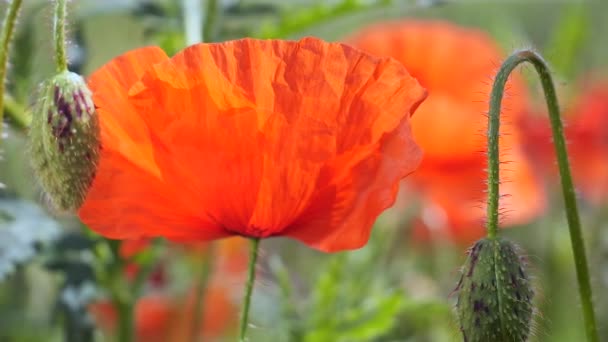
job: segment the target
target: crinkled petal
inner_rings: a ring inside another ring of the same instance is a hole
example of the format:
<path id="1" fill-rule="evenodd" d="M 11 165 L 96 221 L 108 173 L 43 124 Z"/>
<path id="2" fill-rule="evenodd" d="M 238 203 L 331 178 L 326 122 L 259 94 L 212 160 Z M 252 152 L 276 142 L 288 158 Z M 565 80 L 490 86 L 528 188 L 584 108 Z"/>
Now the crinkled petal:
<path id="1" fill-rule="evenodd" d="M 332 186 L 340 188 L 340 193 L 353 197 L 364 189 L 368 198 L 387 197 L 380 185 L 370 190 L 360 180 L 395 172 L 384 184 L 394 191 L 396 181 L 414 168 L 420 157 L 419 151 L 409 136 L 409 116 L 425 96 L 425 92 L 398 62 L 391 59 L 378 59 L 342 44 L 330 44 L 311 37 L 297 42 L 247 39 L 217 44 L 199 44 L 186 49 L 170 60 L 155 65 L 129 93 L 138 112 L 148 113 L 145 119 L 153 134 L 158 153 L 156 157 L 163 179 L 169 180 L 227 231 L 257 237 L 280 235 L 295 222 L 304 227 L 302 216 L 312 215 L 311 207 L 316 207 L 315 217 L 328 217 L 324 224 L 328 235 L 335 229 L 341 229 L 330 217 L 354 214 L 347 211 L 333 212 L 334 206 L 318 207 L 316 203 L 320 198 L 328 200 L 327 189 Z M 401 137 L 402 164 L 395 170 L 384 170 L 384 144 L 393 135 Z M 368 235 L 369 225 L 381 210 L 367 211 L 365 222 L 350 220 L 349 231 L 356 235 Z M 392 201 L 381 201 L 383 210 Z M 315 244 L 321 250 L 330 245 Z M 360 210 L 360 206 L 351 206 L 351 210 Z"/>
<path id="2" fill-rule="evenodd" d="M 83 205 L 79 210 L 79 216 L 92 229 L 110 238 L 132 238 L 161 235 L 169 237 L 180 238 L 185 232 L 196 233 L 201 238 L 213 238 L 225 235 L 225 232 L 200 215 L 189 206 L 179 202 L 178 190 L 163 179 L 156 159 L 158 154 L 149 128 L 143 119 L 147 113 L 138 112 L 132 104 L 128 96 L 129 89 L 136 84 L 145 71 L 153 65 L 168 58 L 158 47 L 134 50 L 111 61 L 92 75 L 89 84 L 93 92 L 101 127 L 102 149 L 96 176 Z M 204 230 L 196 229 L 204 225 L 210 229 Z"/>
<path id="3" fill-rule="evenodd" d="M 422 157 L 422 152 L 412 139 L 408 119 L 404 118 L 401 124 L 393 131 L 387 132 L 376 145 L 345 155 L 325 167 L 317 185 L 320 189 L 315 195 L 309 208 L 287 231 L 286 235 L 297 239 L 314 248 L 328 252 L 359 248 L 367 242 L 373 225 L 378 215 L 387 208 L 393 205 L 397 194 L 399 181 L 416 169 Z"/>

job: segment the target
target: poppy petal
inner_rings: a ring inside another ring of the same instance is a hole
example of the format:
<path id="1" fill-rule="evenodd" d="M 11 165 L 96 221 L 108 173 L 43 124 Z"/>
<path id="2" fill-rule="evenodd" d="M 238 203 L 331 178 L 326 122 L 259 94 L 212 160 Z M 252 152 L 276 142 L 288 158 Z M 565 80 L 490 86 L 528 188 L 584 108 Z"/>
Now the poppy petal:
<path id="1" fill-rule="evenodd" d="M 128 97 L 128 90 L 136 84 L 146 69 L 168 58 L 160 48 L 149 47 L 132 51 L 113 60 L 94 73 L 90 78 L 89 83 L 100 120 L 102 145 L 101 156 L 96 175 L 85 202 L 79 211 L 80 218 L 94 230 L 110 238 L 135 238 L 143 236 L 154 236 L 170 227 L 192 230 L 202 220 L 176 204 L 173 197 L 176 190 L 169 187 L 163 180 L 156 162 L 150 132 L 139 112 L 135 110 Z M 215 236 L 221 236 L 223 231 L 216 229 L 210 229 L 205 233 Z M 177 229 L 167 237 L 178 237 L 183 234 L 181 230 Z"/>
<path id="2" fill-rule="evenodd" d="M 322 190 L 318 191 L 312 201 L 312 206 L 291 226 L 286 235 L 297 239 L 314 248 L 328 252 L 350 249 L 360 248 L 368 241 L 371 230 L 377 216 L 384 210 L 393 205 L 398 191 L 398 184 L 400 180 L 415 170 L 422 158 L 422 152 L 412 139 L 408 120 L 404 119 L 397 129 L 384 135 L 376 146 L 371 146 L 366 150 L 360 150 L 350 155 L 345 155 L 323 169 L 325 176 L 320 178 L 319 186 Z"/>

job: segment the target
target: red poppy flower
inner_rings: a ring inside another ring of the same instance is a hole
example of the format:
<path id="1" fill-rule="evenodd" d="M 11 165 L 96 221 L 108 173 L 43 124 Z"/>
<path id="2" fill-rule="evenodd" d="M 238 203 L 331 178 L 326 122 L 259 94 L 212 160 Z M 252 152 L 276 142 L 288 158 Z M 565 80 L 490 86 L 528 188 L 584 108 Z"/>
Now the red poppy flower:
<path id="1" fill-rule="evenodd" d="M 208 244 L 170 245 L 174 252 L 185 247 L 188 254 L 194 253 L 197 260 L 212 257 L 213 265 L 209 285 L 204 289 L 203 314 L 199 323 L 200 331 L 194 332 L 194 322 L 197 294 L 193 287 L 185 295 L 177 296 L 167 294 L 166 289 L 174 289 L 177 283 L 167 278 L 167 262 L 161 263 L 147 281 L 153 290 L 139 299 L 135 306 L 135 328 L 137 341 L 191 341 L 193 332 L 207 340 L 222 335 L 236 322 L 236 307 L 231 299 L 237 294 L 232 291 L 240 288 L 233 285 L 242 283 L 246 273 L 248 248 L 247 240 L 240 238 L 230 238 L 217 242 L 212 256 L 208 254 Z M 113 304 L 106 299 L 92 304 L 89 309 L 99 327 L 108 334 L 116 333 L 117 313 Z M 121 243 L 121 257 L 130 258 L 147 248 L 145 239 L 125 240 Z M 136 264 L 126 264 L 125 271 L 130 272 Z M 132 279 L 138 270 L 128 276 Z M 124 251 L 134 252 L 123 256 Z M 164 279 L 159 282 L 159 275 Z M 203 257 L 199 252 L 207 254 Z"/>
<path id="2" fill-rule="evenodd" d="M 182 342 L 192 341 L 194 318 L 195 303 L 196 297 L 193 290 L 186 297 L 182 298 L 159 294 L 152 294 L 145 296 L 138 300 L 135 306 L 135 314 L 134 321 L 136 341 L 141 342 L 167 341 Z M 230 300 L 227 293 L 220 286 L 213 285 L 205 291 L 202 309 L 203 315 L 199 324 L 200 330 L 195 333 L 208 340 L 222 335 L 236 320 L 236 308 Z M 117 321 L 117 311 L 110 301 L 99 301 L 91 305 L 89 309 L 97 324 L 105 332 L 111 334 L 115 333 Z"/>
<path id="3" fill-rule="evenodd" d="M 149 238 L 139 238 L 137 239 L 130 239 L 122 241 L 120 245 L 119 252 L 120 257 L 124 259 L 129 259 L 148 248 L 151 242 Z"/>
<path id="4" fill-rule="evenodd" d="M 608 200 L 608 150 L 608 81 L 600 82 L 594 81 L 581 87 L 581 96 L 575 100 L 564 113 L 565 128 L 564 130 L 568 144 L 569 157 L 575 185 L 585 199 L 590 202 L 598 205 Z M 537 162 L 536 168 L 551 188 L 555 186 L 558 174 L 554 149 L 549 121 L 547 114 L 537 115 L 531 113 L 518 122 L 525 133 L 527 151 Z"/>
<path id="5" fill-rule="evenodd" d="M 608 197 L 608 82 L 587 85 L 584 89 L 583 95 L 571 109 L 567 115 L 570 121 L 566 130 L 566 134 L 570 143 L 569 150 L 572 161 L 574 178 L 583 195 L 591 202 L 596 204 L 605 203 Z"/>
<path id="6" fill-rule="evenodd" d="M 421 146 L 425 155 L 420 167 L 409 181 L 421 195 L 423 219 L 428 228 L 450 233 L 456 240 L 471 241 L 483 234 L 483 225 L 485 193 L 486 163 L 484 134 L 487 130 L 487 119 L 483 114 L 487 112 L 492 78 L 502 57 L 495 43 L 483 32 L 440 21 L 404 21 L 378 24 L 364 29 L 348 41 L 369 52 L 382 56 L 390 56 L 401 62 L 429 91 L 429 97 L 419 108 L 412 120 L 412 128 L 415 139 Z M 525 222 L 538 213 L 544 204 L 529 164 L 524 157 L 516 128 L 504 123 L 519 117 L 527 105 L 525 87 L 515 78 L 508 83 L 508 93 L 505 99 L 501 142 L 501 151 L 507 151 L 501 161 L 510 163 L 503 165 L 501 193 L 511 195 L 501 199 L 501 207 L 510 212 L 504 215 L 503 223 L 514 224 Z"/>
<path id="7" fill-rule="evenodd" d="M 135 308 L 135 329 L 137 337 L 136 341 L 159 341 L 164 340 L 169 320 L 173 313 L 167 304 L 167 300 L 161 296 L 146 296 L 139 300 Z M 117 317 L 117 313 L 115 308 L 110 301 L 105 300 L 93 303 L 89 306 L 89 310 L 93 317 L 98 327 L 103 331 L 112 334 L 116 331 Z"/>
<path id="8" fill-rule="evenodd" d="M 217 242 L 211 253 L 209 249 L 211 243 L 205 242 L 172 244 L 167 246 L 173 251 L 172 256 L 177 252 L 185 252 L 185 255 L 195 260 L 206 260 L 211 258 L 213 262 L 212 269 L 222 270 L 222 278 L 232 283 L 239 283 L 234 280 L 243 280 L 247 268 L 249 255 L 248 242 L 246 239 L 236 237 L 222 240 Z M 139 239 L 126 239 L 121 242 L 119 251 L 120 257 L 128 261 L 125 265 L 124 270 L 125 276 L 131 281 L 135 280 L 141 269 L 137 263 L 129 261 L 139 253 L 150 247 L 151 240 L 146 238 Z M 166 265 L 162 259 L 150 275 L 148 279 L 148 284 L 155 288 L 159 288 L 165 285 L 167 281 L 166 276 L 167 276 Z"/>
<path id="9" fill-rule="evenodd" d="M 361 247 L 367 240 L 373 223 L 380 212 L 393 204 L 399 181 L 418 166 L 422 153 L 411 137 L 409 117 L 425 96 L 425 91 L 401 64 L 391 59 L 379 59 L 345 45 L 307 38 L 297 42 L 247 39 L 215 44 L 193 45 L 169 59 L 159 48 L 152 47 L 135 50 L 113 60 L 92 75 L 89 83 L 100 118 L 102 151 L 96 177 L 79 212 L 80 218 L 94 230 L 107 237 L 123 239 L 145 236 L 161 236 L 178 240 L 209 240 L 235 235 L 259 238 L 282 235 L 297 239 L 318 250 L 333 251 Z"/>
<path id="10" fill-rule="evenodd" d="M 238 316 L 236 307 L 219 284 L 214 284 L 205 291 L 203 300 L 204 302 L 202 308 L 204 316 L 199 324 L 201 330 L 195 333 L 203 337 L 203 341 L 214 340 L 211 338 L 219 336 L 228 331 L 233 327 L 237 321 Z M 185 303 L 174 303 L 174 306 L 179 308 L 173 321 L 173 328 L 170 333 L 167 341 L 185 342 L 191 341 L 194 328 L 196 314 L 195 314 L 197 294 L 194 289 L 187 294 Z"/>

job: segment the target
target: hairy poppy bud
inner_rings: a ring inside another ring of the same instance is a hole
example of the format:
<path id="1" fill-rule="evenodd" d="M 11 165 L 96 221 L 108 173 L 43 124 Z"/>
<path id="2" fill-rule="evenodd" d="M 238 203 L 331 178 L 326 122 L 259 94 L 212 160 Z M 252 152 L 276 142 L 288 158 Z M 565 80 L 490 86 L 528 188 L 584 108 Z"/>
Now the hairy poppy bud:
<path id="1" fill-rule="evenodd" d="M 41 97 L 35 107 L 30 132 L 30 151 L 33 167 L 38 176 L 43 187 L 53 203 L 58 209 L 67 210 L 78 208 L 83 202 L 89 187 L 94 177 L 100 149 L 98 119 L 95 113 L 95 108 L 91 97 L 91 93 L 82 77 L 75 73 L 66 71 L 59 74 L 44 83 L 41 87 Z"/>
<path id="2" fill-rule="evenodd" d="M 507 240 L 486 238 L 475 243 L 468 253 L 468 257 L 462 271 L 462 275 L 457 287 L 458 295 L 457 310 L 464 341 L 471 342 L 483 341 L 514 342 L 526 341 L 530 333 L 534 308 L 532 304 L 533 290 L 525 270 L 525 264 L 518 254 L 515 245 Z"/>

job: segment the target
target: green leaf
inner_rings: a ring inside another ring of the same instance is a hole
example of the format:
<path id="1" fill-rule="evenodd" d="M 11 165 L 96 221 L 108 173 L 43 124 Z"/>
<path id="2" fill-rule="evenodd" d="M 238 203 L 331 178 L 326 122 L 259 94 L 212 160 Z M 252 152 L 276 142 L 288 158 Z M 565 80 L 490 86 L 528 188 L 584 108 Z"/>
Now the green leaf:
<path id="1" fill-rule="evenodd" d="M 285 38 L 324 22 L 330 21 L 336 18 L 347 15 L 389 5 L 392 2 L 387 0 L 376 1 L 342 0 L 336 4 L 329 5 L 325 2 L 320 2 L 314 5 L 298 10 L 288 9 L 284 10 L 276 23 L 267 22 L 262 24 L 259 30 L 254 36 L 262 38 Z"/>
<path id="2" fill-rule="evenodd" d="M 391 295 L 385 296 L 374 300 L 372 307 L 365 311 L 363 317 L 355 321 L 350 323 L 351 329 L 345 329 L 344 333 L 340 336 L 340 341 L 368 341 L 382 336 L 391 330 L 396 323 L 395 319 L 403 307 L 405 297 L 403 293 L 398 292 Z"/>
<path id="3" fill-rule="evenodd" d="M 577 4 L 567 6 L 562 17 L 557 24 L 552 36 L 544 50 L 546 51 L 548 56 L 551 56 L 551 63 L 552 69 L 562 76 L 566 77 L 570 79 L 574 77 L 577 71 L 577 67 L 583 64 L 576 61 L 583 55 L 583 51 L 589 37 L 590 23 L 587 7 Z"/>
<path id="4" fill-rule="evenodd" d="M 335 314 L 335 308 L 338 304 L 340 294 L 344 289 L 343 271 L 347 269 L 345 252 L 335 256 L 326 267 L 325 271 L 321 273 L 312 292 L 313 294 L 310 316 L 310 323 L 312 326 L 329 328 L 335 326 L 335 322 L 337 318 Z"/>

